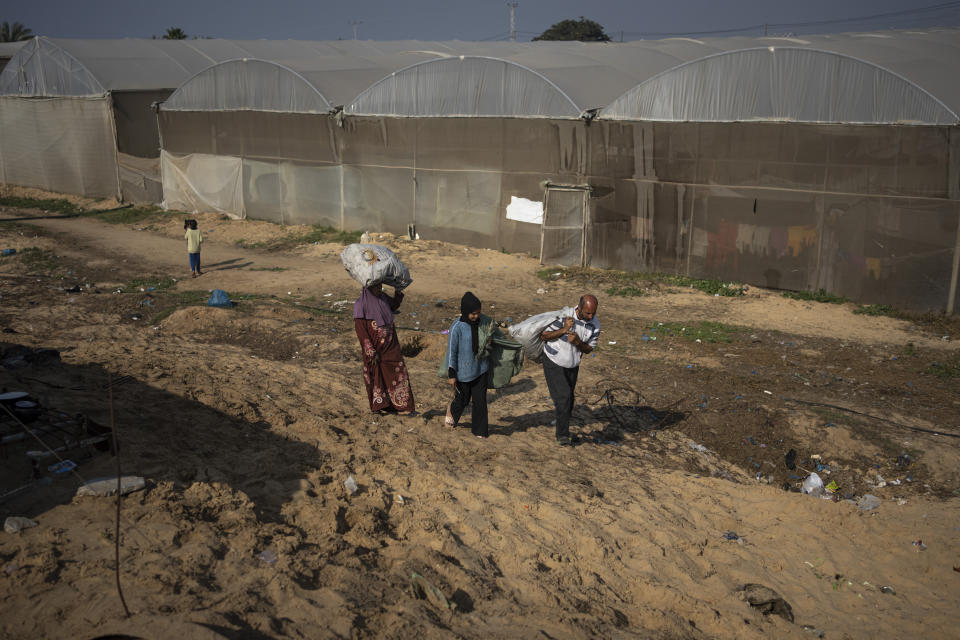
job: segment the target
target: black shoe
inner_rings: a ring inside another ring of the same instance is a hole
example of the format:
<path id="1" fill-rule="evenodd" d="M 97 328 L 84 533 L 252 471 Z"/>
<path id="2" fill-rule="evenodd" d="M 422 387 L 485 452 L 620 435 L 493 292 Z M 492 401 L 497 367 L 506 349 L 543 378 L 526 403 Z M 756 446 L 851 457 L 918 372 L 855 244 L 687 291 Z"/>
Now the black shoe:
<path id="1" fill-rule="evenodd" d="M 573 443 L 569 437 L 559 437 L 561 438 L 557 438 L 557 443 L 561 446 L 572 446 Z"/>

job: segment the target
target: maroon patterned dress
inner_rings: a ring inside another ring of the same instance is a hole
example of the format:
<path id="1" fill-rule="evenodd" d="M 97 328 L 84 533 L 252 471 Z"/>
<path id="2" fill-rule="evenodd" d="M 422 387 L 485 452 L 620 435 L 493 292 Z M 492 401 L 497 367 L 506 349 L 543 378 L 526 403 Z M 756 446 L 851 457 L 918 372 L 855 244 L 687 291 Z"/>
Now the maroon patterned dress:
<path id="1" fill-rule="evenodd" d="M 414 410 L 414 401 L 408 373 L 401 352 L 395 325 L 378 326 L 376 321 L 364 318 L 354 318 L 356 332 L 361 346 L 363 365 L 363 377 L 366 388 L 371 412 L 388 411 L 406 412 Z M 402 299 L 402 293 L 393 298 L 385 297 L 389 302 L 392 311 L 398 308 Z"/>

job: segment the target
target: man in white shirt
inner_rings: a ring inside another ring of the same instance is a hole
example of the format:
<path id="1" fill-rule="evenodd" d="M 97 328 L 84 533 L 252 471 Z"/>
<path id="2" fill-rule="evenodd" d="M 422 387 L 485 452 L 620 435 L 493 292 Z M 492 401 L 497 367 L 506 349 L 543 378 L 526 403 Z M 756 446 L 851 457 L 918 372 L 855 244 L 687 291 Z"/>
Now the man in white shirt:
<path id="1" fill-rule="evenodd" d="M 574 392 L 582 356 L 591 352 L 597 346 L 600 329 L 596 314 L 598 303 L 597 298 L 590 294 L 585 294 L 580 299 L 573 316 L 557 320 L 546 328 L 540 336 L 544 343 L 544 356 L 542 360 L 545 379 L 556 410 L 556 439 L 561 446 L 568 446 L 572 444 L 569 432 L 569 423 L 574 403 Z"/>

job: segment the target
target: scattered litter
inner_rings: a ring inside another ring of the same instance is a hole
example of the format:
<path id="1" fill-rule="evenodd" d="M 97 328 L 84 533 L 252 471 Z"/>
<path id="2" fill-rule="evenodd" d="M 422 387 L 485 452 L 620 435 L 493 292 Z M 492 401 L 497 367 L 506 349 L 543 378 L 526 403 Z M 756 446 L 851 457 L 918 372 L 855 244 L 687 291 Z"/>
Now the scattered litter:
<path id="1" fill-rule="evenodd" d="M 881 499 L 871 494 L 864 494 L 857 502 L 857 506 L 864 511 L 871 511 L 881 505 Z"/>
<path id="2" fill-rule="evenodd" d="M 772 392 L 771 392 L 767 390 L 763 390 L 763 393 L 769 395 L 773 395 Z"/>
<path id="3" fill-rule="evenodd" d="M 325 296 L 323 297 L 330 297 L 334 294 L 332 293 L 327 293 L 323 295 Z"/>
<path id="4" fill-rule="evenodd" d="M 271 566 L 275 565 L 278 560 L 278 556 L 274 551 L 270 549 L 265 550 L 260 552 L 257 557 L 268 565 Z"/>
<path id="5" fill-rule="evenodd" d="M 802 493 L 809 495 L 818 496 L 822 494 L 824 490 L 824 486 L 822 480 L 819 475 L 815 473 L 811 473 L 804 481 L 802 487 Z"/>
<path id="6" fill-rule="evenodd" d="M 445 329 L 440 332 L 443 335 L 447 335 L 451 332 L 447 329 Z"/>
<path id="7" fill-rule="evenodd" d="M 24 529 L 35 527 L 39 524 L 37 522 L 28 518 L 19 516 L 11 516 L 6 518 L 4 525 L 4 530 L 8 533 L 14 534 L 19 532 Z"/>
<path id="8" fill-rule="evenodd" d="M 812 633 L 814 637 L 821 638 L 825 638 L 825 632 L 822 630 L 816 628 L 811 625 L 803 625 L 802 629 L 807 632 Z"/>
<path id="9" fill-rule="evenodd" d="M 0 253 L 0 255 L 4 256 L 8 256 L 15 255 L 16 253 L 16 249 L 14 248 L 10 248 L 6 249 L 3 249 Z"/>
<path id="10" fill-rule="evenodd" d="M 926 550 L 927 546 L 922 540 L 917 540 L 912 542 L 912 544 L 915 548 L 916 551 L 922 551 Z"/>
<path id="11" fill-rule="evenodd" d="M 838 486 L 835 480 L 831 480 L 831 482 L 825 486 L 826 491 L 832 494 L 836 494 L 840 489 L 839 484 Z"/>
<path id="12" fill-rule="evenodd" d="M 741 539 L 735 532 L 729 530 L 724 533 L 722 537 L 727 540 L 736 541 Z"/>
<path id="13" fill-rule="evenodd" d="M 115 495 L 117 492 L 117 477 L 105 477 L 92 480 L 79 487 L 75 496 L 93 496 L 106 497 Z M 120 492 L 122 496 L 143 489 L 146 485 L 144 477 L 134 476 L 124 476 L 120 478 Z"/>
<path id="14" fill-rule="evenodd" d="M 608 344 L 611 345 L 615 345 L 618 343 L 615 341 L 608 341 Z"/>
<path id="15" fill-rule="evenodd" d="M 394 494 L 394 502 L 397 504 L 403 505 L 405 502 L 405 498 L 400 494 Z"/>
<path id="16" fill-rule="evenodd" d="M 880 591 L 883 593 L 892 595 L 896 595 L 896 592 L 894 588 L 889 586 L 881 586 Z"/>
<path id="17" fill-rule="evenodd" d="M 69 472 L 76 468 L 76 463 L 71 460 L 63 460 L 63 461 L 56 463 L 52 465 L 48 466 L 48 471 L 60 474 Z"/>
<path id="18" fill-rule="evenodd" d="M 692 441 L 689 444 L 691 448 L 697 451 L 705 453 L 708 452 L 708 448 L 701 444 L 697 444 Z"/>
<path id="19" fill-rule="evenodd" d="M 207 302 L 207 306 L 225 308 L 229 308 L 233 306 L 232 302 L 225 291 L 221 289 L 214 289 L 210 297 Z"/>
<path id="20" fill-rule="evenodd" d="M 796 469 L 795 459 L 796 460 L 797 453 L 794 449 L 790 449 L 785 456 L 785 463 L 788 469 Z"/>
<path id="21" fill-rule="evenodd" d="M 351 474 L 344 482 L 344 485 L 349 494 L 351 495 L 355 494 L 358 490 L 358 486 L 355 480 Z"/>
<path id="22" fill-rule="evenodd" d="M 546 293 L 546 290 L 543 288 L 538 288 L 536 291 L 536 293 L 541 295 Z"/>

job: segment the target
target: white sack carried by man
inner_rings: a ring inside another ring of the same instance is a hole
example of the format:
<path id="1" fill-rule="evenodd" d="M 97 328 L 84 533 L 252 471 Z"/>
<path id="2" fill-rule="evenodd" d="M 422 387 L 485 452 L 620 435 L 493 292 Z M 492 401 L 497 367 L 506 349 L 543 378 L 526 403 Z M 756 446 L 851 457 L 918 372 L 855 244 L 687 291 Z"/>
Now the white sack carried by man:
<path id="1" fill-rule="evenodd" d="M 574 317 L 575 309 L 571 307 L 565 307 L 561 310 L 548 312 L 535 315 L 509 327 L 508 331 L 513 338 L 522 345 L 522 349 L 526 358 L 538 363 L 540 362 L 543 354 L 543 342 L 540 338 L 541 333 L 556 320 L 568 317 Z"/>
<path id="2" fill-rule="evenodd" d="M 372 286 L 376 284 L 385 284 L 400 289 L 406 289 L 412 282 L 408 269 L 390 249 L 380 245 L 355 243 L 347 246 L 341 253 L 341 260 L 345 268 L 351 277 L 365 287 Z"/>

